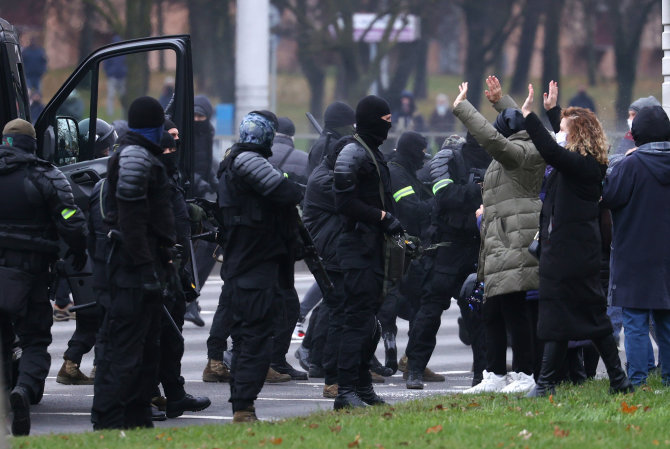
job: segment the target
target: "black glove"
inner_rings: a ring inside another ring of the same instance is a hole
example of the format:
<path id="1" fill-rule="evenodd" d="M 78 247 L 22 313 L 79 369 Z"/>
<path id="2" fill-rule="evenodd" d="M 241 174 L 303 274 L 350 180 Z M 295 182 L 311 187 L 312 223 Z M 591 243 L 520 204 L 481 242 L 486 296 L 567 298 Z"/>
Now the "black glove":
<path id="1" fill-rule="evenodd" d="M 66 252 L 65 257 L 66 259 L 72 255 L 72 260 L 71 264 L 75 271 L 78 272 L 82 271 L 86 264 L 88 256 L 85 250 L 81 251 L 75 251 L 71 248 Z"/>
<path id="2" fill-rule="evenodd" d="M 392 215 L 388 212 L 386 212 L 384 217 L 381 221 L 381 225 L 382 229 L 385 233 L 389 235 L 404 234 L 404 230 L 399 220 Z"/>
<path id="3" fill-rule="evenodd" d="M 159 302 L 162 298 L 162 287 L 154 268 L 151 264 L 140 266 L 140 274 L 141 288 L 144 294 L 145 301 L 150 302 Z"/>

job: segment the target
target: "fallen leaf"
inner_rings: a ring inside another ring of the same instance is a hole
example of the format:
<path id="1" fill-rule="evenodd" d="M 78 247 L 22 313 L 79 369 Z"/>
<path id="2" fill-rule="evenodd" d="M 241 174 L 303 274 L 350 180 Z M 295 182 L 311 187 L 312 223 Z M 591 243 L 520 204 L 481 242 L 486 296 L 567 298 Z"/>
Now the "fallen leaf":
<path id="1" fill-rule="evenodd" d="M 161 433 L 157 435 L 156 435 L 155 439 L 159 440 L 163 438 L 164 438 L 165 434 L 166 433 Z"/>
<path id="2" fill-rule="evenodd" d="M 521 430 L 517 436 L 521 437 L 525 440 L 528 440 L 532 435 L 532 433 L 525 429 Z"/>
<path id="3" fill-rule="evenodd" d="M 505 443 L 501 442 L 500 442 L 495 445 L 499 448 L 500 448 L 504 447 Z"/>
<path id="4" fill-rule="evenodd" d="M 622 401 L 621 405 L 621 409 L 622 413 L 629 414 L 633 414 L 638 410 L 638 406 L 633 405 L 629 405 L 624 401 Z"/>
<path id="5" fill-rule="evenodd" d="M 467 406 L 468 407 L 479 407 L 480 405 L 479 403 L 472 401 L 474 402 L 470 402 Z"/>
<path id="6" fill-rule="evenodd" d="M 630 431 L 632 430 L 636 432 L 640 432 L 641 428 L 642 427 L 638 426 L 632 424 L 628 424 L 625 429 L 625 430 Z"/>
<path id="7" fill-rule="evenodd" d="M 386 419 L 391 419 L 393 416 L 394 415 L 390 412 L 384 412 L 382 416 Z"/>
<path id="8" fill-rule="evenodd" d="M 429 434 L 432 433 L 438 433 L 443 430 L 443 429 L 442 425 L 435 425 L 437 426 L 430 427 L 427 429 L 425 433 Z"/>
<path id="9" fill-rule="evenodd" d="M 169 441 L 172 441 L 174 439 L 172 437 L 168 436 L 169 437 L 165 440 Z"/>
<path id="10" fill-rule="evenodd" d="M 378 449 L 385 449 L 383 445 L 379 444 L 375 444 L 375 447 Z"/>
<path id="11" fill-rule="evenodd" d="M 553 404 L 554 404 L 554 401 L 553 394 L 550 394 L 549 397 L 549 402 Z"/>
<path id="12" fill-rule="evenodd" d="M 554 426 L 554 436 L 560 438 L 561 438 L 565 437 L 569 435 L 569 430 L 560 429 L 560 427 L 558 426 Z"/>
<path id="13" fill-rule="evenodd" d="M 439 404 L 434 407 L 434 410 L 444 410 L 444 408 L 442 404 Z"/>
<path id="14" fill-rule="evenodd" d="M 409 442 L 400 442 L 399 445 L 404 446 L 408 446 L 409 444 Z"/>
<path id="15" fill-rule="evenodd" d="M 60 438 L 64 440 L 68 440 L 70 438 L 66 435 L 61 435 Z M 125 437 L 125 434 L 122 430 L 121 433 L 121 437 Z"/>
<path id="16" fill-rule="evenodd" d="M 308 428 L 315 429 L 319 427 L 319 424 L 315 423 L 311 423 Z"/>
<path id="17" fill-rule="evenodd" d="M 329 426 L 329 429 L 332 431 L 330 432 L 339 433 L 341 431 L 342 427 L 339 425 L 335 426 Z"/>
<path id="18" fill-rule="evenodd" d="M 99 438 L 102 439 L 104 439 L 104 435 L 101 434 Z"/>
<path id="19" fill-rule="evenodd" d="M 649 406 L 645 406 L 643 409 L 644 413 L 645 412 L 649 411 L 651 407 Z"/>
<path id="20" fill-rule="evenodd" d="M 359 446 L 360 438 L 360 434 L 357 434 L 353 442 L 348 443 L 348 447 L 350 448 L 357 447 Z"/>
<path id="21" fill-rule="evenodd" d="M 270 440 L 270 442 L 274 445 L 278 445 L 282 444 L 283 441 L 282 438 L 276 438 L 272 437 Z"/>
<path id="22" fill-rule="evenodd" d="M 659 441 L 655 439 L 655 440 L 652 441 L 652 444 L 657 445 L 661 444 L 660 443 Z"/>

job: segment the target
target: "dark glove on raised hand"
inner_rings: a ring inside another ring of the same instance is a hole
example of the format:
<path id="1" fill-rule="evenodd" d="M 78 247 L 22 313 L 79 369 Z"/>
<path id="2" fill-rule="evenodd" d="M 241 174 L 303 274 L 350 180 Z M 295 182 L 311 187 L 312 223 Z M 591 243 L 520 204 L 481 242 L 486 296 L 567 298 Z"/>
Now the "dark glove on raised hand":
<path id="1" fill-rule="evenodd" d="M 85 266 L 88 258 L 87 254 L 85 250 L 76 252 L 69 248 L 65 255 L 66 259 L 72 255 L 72 266 L 76 272 L 80 272 Z"/>
<path id="2" fill-rule="evenodd" d="M 162 287 L 155 270 L 151 264 L 148 264 L 140 267 L 140 274 L 141 288 L 144 294 L 145 301 L 150 302 L 159 302 L 162 297 Z"/>
<path id="3" fill-rule="evenodd" d="M 404 234 L 404 230 L 399 220 L 388 212 L 386 212 L 384 217 L 381 221 L 381 225 L 382 229 L 385 233 L 389 235 Z"/>

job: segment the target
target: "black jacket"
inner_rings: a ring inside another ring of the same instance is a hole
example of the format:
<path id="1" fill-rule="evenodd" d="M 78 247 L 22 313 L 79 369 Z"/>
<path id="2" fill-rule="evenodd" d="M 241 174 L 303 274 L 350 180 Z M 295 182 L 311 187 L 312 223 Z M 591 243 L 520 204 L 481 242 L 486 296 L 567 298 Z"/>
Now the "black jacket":
<path id="1" fill-rule="evenodd" d="M 300 186 L 287 178 L 269 163 L 266 155 L 270 149 L 251 144 L 235 144 L 227 153 L 219 168 L 218 204 L 224 223 L 224 261 L 222 267 L 222 275 L 227 279 L 240 275 L 261 263 L 267 261 L 290 257 L 293 250 L 296 229 L 293 221 L 296 213 L 296 206 L 302 200 L 303 192 Z M 292 264 L 293 260 L 286 262 Z"/>
<path id="2" fill-rule="evenodd" d="M 336 208 L 335 199 L 333 171 L 334 165 L 332 160 L 324 159 L 322 163 L 313 171 L 308 180 L 303 205 L 303 221 L 313 240 L 326 268 L 335 270 L 339 269 L 336 253 L 337 239 L 344 229 Z"/>
<path id="3" fill-rule="evenodd" d="M 593 338 L 611 333 L 611 325 L 606 315 L 606 302 L 600 280 L 601 240 L 599 203 L 606 166 L 598 163 L 595 158 L 567 150 L 556 143 L 535 114 L 531 114 L 525 120 L 526 128 L 536 147 L 547 163 L 555 167 L 547 181 L 547 190 L 540 219 L 540 303 L 538 329 L 538 337 L 548 340 L 575 340 Z"/>
<path id="4" fill-rule="evenodd" d="M 164 166 L 156 157 L 162 153 L 162 149 L 139 134 L 130 131 L 119 141 L 119 147 L 110 157 L 108 163 L 108 181 L 107 208 L 112 226 L 121 232 L 123 243 L 122 248 L 128 266 L 141 267 L 153 264 L 155 268 L 161 260 L 160 247 L 172 247 L 176 240 L 175 223 L 170 194 L 168 177 Z"/>
<path id="5" fill-rule="evenodd" d="M 308 154 L 308 175 L 321 163 L 326 154 L 333 153 L 335 147 L 341 136 L 335 132 L 326 128 L 325 128 L 317 140 L 311 148 Z"/>
<path id="6" fill-rule="evenodd" d="M 0 197 L 0 248 L 4 248 L 50 254 L 55 257 L 58 251 L 58 237 L 60 236 L 73 251 L 81 253 L 86 250 L 86 220 L 84 214 L 75 204 L 70 184 L 61 171 L 51 164 L 38 158 L 32 153 L 16 147 L 0 146 L 0 192 L 4 192 Z"/>
<path id="7" fill-rule="evenodd" d="M 196 196 L 204 197 L 208 193 L 212 193 L 216 191 L 216 187 L 215 166 L 213 160 L 213 140 L 215 131 L 209 120 L 204 121 L 194 121 L 194 192 Z"/>
<path id="8" fill-rule="evenodd" d="M 420 237 L 426 232 L 430 224 L 430 214 L 432 207 L 432 193 L 429 188 L 424 185 L 409 168 L 410 165 L 401 154 L 396 153 L 394 157 L 388 164 L 391 180 L 394 204 L 396 215 L 406 232 L 410 235 Z"/>

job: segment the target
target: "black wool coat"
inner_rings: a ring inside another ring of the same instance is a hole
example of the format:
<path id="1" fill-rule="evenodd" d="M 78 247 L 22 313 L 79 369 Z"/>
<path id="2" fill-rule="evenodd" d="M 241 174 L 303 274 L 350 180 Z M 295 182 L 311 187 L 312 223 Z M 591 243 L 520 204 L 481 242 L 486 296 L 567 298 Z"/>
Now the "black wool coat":
<path id="1" fill-rule="evenodd" d="M 544 340 L 576 340 L 598 338 L 612 332 L 611 324 L 606 314 L 606 298 L 600 282 L 601 246 L 601 235 L 599 223 L 599 204 L 606 167 L 591 156 L 569 151 L 556 143 L 534 113 L 526 117 L 526 129 L 538 150 L 548 164 L 555 168 L 547 180 L 547 191 L 540 218 L 540 294 L 538 324 L 538 337 Z"/>

